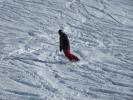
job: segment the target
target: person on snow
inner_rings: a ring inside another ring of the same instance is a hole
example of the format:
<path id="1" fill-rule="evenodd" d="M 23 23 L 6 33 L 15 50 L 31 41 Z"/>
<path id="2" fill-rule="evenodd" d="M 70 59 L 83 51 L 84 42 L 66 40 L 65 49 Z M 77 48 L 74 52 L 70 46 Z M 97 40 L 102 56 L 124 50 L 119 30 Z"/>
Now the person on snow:
<path id="1" fill-rule="evenodd" d="M 58 33 L 60 37 L 59 41 L 60 39 L 60 48 L 59 46 L 60 50 L 61 53 L 62 49 L 65 55 L 69 60 L 70 61 L 79 61 L 79 58 L 73 54 L 71 53 L 70 49 L 70 45 L 69 40 L 67 34 L 64 33 L 63 30 L 59 30 Z"/>

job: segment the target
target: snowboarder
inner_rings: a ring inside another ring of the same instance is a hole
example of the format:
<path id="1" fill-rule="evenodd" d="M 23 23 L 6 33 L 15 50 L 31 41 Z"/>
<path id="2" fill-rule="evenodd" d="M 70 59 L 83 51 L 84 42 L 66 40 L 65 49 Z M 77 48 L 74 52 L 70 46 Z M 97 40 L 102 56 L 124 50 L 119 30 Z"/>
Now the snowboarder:
<path id="1" fill-rule="evenodd" d="M 79 61 L 79 58 L 73 54 L 71 53 L 70 49 L 70 45 L 69 40 L 67 36 L 63 31 L 64 30 L 59 30 L 58 33 L 60 37 L 60 53 L 63 49 L 63 51 L 65 55 L 69 60 L 69 61 L 73 61 L 71 62 L 75 61 Z"/>

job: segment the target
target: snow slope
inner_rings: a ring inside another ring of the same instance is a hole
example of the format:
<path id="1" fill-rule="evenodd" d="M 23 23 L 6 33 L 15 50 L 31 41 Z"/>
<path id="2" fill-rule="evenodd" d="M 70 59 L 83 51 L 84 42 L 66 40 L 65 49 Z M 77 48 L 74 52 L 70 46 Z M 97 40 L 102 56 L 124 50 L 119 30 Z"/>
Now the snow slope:
<path id="1" fill-rule="evenodd" d="M 0 3 L 0 100 L 133 100 L 133 0 L 1 0 Z M 59 37 L 57 31 L 61 28 L 67 33 L 70 40 L 72 50 L 79 58 L 80 56 L 81 61 L 77 63 L 69 63 L 62 53 L 59 52 Z"/>

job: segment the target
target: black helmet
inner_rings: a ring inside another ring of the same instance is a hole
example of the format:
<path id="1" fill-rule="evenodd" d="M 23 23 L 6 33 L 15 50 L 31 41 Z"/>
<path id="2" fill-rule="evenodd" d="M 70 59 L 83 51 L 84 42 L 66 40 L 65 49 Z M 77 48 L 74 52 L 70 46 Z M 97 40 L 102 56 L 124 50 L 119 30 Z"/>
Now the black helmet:
<path id="1" fill-rule="evenodd" d="M 63 32 L 64 31 L 60 29 L 58 32 L 58 33 L 60 36 Z"/>

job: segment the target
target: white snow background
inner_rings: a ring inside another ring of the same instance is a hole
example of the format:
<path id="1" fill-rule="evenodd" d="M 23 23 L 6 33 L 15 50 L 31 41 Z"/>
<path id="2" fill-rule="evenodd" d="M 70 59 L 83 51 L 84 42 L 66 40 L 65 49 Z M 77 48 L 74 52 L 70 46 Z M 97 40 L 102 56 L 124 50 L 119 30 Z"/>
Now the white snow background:
<path id="1" fill-rule="evenodd" d="M 133 100 L 133 0 L 0 0 L 0 100 Z M 71 49 L 73 53 L 79 57 L 82 61 L 75 63 L 70 63 L 64 56 L 63 52 L 59 53 L 59 41 L 58 30 L 63 29 L 68 35 L 71 45 Z"/>

